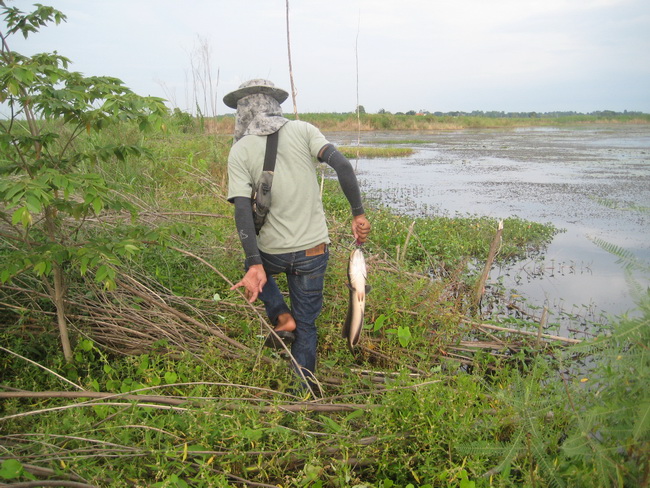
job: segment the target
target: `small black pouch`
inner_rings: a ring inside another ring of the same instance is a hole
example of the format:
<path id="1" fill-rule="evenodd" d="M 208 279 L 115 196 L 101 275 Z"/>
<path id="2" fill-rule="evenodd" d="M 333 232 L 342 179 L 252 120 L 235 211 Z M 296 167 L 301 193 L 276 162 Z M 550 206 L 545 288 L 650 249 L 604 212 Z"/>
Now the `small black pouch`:
<path id="1" fill-rule="evenodd" d="M 277 153 L 278 137 L 277 131 L 267 136 L 266 148 L 263 171 L 257 183 L 253 189 L 251 197 L 253 218 L 255 226 L 256 234 L 259 234 L 260 230 L 266 219 L 271 203 L 271 190 Z"/>

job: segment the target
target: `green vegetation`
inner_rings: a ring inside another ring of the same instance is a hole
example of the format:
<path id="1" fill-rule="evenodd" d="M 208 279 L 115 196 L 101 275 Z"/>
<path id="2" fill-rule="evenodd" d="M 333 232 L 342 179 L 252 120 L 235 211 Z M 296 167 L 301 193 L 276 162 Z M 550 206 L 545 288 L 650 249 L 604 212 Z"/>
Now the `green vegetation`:
<path id="1" fill-rule="evenodd" d="M 414 150 L 410 148 L 378 147 L 364 146 L 341 146 L 338 148 L 348 159 L 363 158 L 384 158 L 405 157 L 413 154 Z"/>
<path id="2" fill-rule="evenodd" d="M 538 336 L 538 322 L 518 319 L 505 330 L 488 329 L 470 307 L 476 274 L 471 264 L 484 262 L 497 224 L 491 218 L 406 219 L 381 208 L 368 209 L 375 230 L 365 249 L 371 286 L 362 348 L 352 357 L 339 335 L 346 308 L 346 264 L 351 246 L 348 205 L 334 182 L 324 181 L 324 199 L 333 242 L 319 333 L 319 398 L 297 395 L 285 356 L 261 347 L 267 326 L 260 308 L 251 306 L 229 286 L 242 275 L 242 256 L 226 195 L 226 159 L 232 138 L 214 133 L 214 126 L 179 113 L 164 117 L 155 110 L 159 101 L 136 98 L 113 79 L 90 104 L 84 78 L 73 77 L 79 90 L 65 91 L 66 71 L 61 58 L 23 58 L 2 48 L 0 93 L 19 110 L 56 106 L 60 112 L 34 111 L 33 125 L 20 116 L 2 121 L 0 226 L 0 483 L 12 486 L 106 486 L 199 487 L 260 486 L 308 487 L 342 486 L 394 487 L 647 486 L 649 481 L 650 420 L 649 377 L 650 295 L 641 297 L 638 317 L 621 317 L 601 339 L 568 346 L 548 335 Z M 556 230 L 549 226 L 515 219 L 506 221 L 500 260 L 544 247 Z M 29 18 L 10 10 L 15 25 L 31 31 L 60 14 L 44 6 Z M 70 331 L 70 355 L 61 353 L 60 315 Z M 65 293 L 55 293 L 58 273 Z M 160 130 L 142 133 L 148 124 Z"/>

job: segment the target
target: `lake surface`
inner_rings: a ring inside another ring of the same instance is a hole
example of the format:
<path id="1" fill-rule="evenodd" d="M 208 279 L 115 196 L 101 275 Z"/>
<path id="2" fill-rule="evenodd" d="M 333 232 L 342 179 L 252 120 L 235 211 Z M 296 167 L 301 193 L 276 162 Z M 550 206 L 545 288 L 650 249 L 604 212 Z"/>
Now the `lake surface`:
<path id="1" fill-rule="evenodd" d="M 546 250 L 542 259 L 529 259 L 504 269 L 493 269 L 490 280 L 493 284 L 499 280 L 534 307 L 546 305 L 556 313 L 584 316 L 591 320 L 621 314 L 636 307 L 623 267 L 616 257 L 594 243 L 598 239 L 627 251 L 647 265 L 650 261 L 650 125 L 587 125 L 568 128 L 485 129 L 438 132 L 411 132 L 361 133 L 361 145 L 383 145 L 382 141 L 417 140 L 403 145 L 416 149 L 415 155 L 405 158 L 353 160 L 363 192 L 402 213 L 418 216 L 482 215 L 500 219 L 512 216 L 543 223 L 549 222 L 566 231 L 558 234 Z M 357 143 L 357 133 L 329 133 L 328 138 L 336 145 L 353 145 Z M 650 285 L 647 274 L 635 273 L 635 281 L 645 287 Z"/>

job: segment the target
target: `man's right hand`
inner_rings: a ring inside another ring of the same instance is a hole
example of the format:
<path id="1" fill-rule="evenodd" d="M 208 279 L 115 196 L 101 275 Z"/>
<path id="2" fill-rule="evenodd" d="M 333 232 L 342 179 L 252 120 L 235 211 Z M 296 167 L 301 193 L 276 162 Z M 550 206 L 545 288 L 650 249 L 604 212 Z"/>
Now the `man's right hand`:
<path id="1" fill-rule="evenodd" d="M 267 281 L 267 277 L 262 264 L 251 265 L 242 280 L 231 287 L 230 290 L 234 290 L 240 287 L 245 287 L 245 295 L 249 302 L 252 303 L 257 299 Z"/>
<path id="2" fill-rule="evenodd" d="M 370 232 L 371 228 L 370 223 L 365 216 L 365 213 L 357 216 L 353 217 L 352 226 L 352 230 L 354 238 L 356 239 L 358 243 L 365 243 Z"/>

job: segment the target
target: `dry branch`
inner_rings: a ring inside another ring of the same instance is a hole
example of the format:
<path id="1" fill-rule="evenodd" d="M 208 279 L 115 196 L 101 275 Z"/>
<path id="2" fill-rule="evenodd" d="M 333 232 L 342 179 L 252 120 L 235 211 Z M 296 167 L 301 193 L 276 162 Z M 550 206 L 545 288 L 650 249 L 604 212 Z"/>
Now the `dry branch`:
<path id="1" fill-rule="evenodd" d="M 536 337 L 538 337 L 552 341 L 562 342 L 568 344 L 578 344 L 582 342 L 581 340 L 562 337 L 560 336 L 545 334 L 540 334 L 537 332 L 527 331 L 503 327 L 466 320 L 463 322 L 479 330 L 486 329 L 514 334 Z"/>
<path id="2" fill-rule="evenodd" d="M 0 399 L 15 398 L 32 398 L 36 399 L 51 398 L 78 399 L 82 398 L 104 400 L 113 400 L 118 399 L 141 402 L 151 402 L 142 406 L 151 407 L 150 403 L 175 406 L 199 403 L 201 399 L 194 398 L 172 397 L 157 395 L 128 394 L 104 392 L 87 392 L 49 391 L 39 392 L 17 391 L 0 392 Z M 261 413 L 284 412 L 294 413 L 299 412 L 347 412 L 377 407 L 379 405 L 357 404 L 327 404 L 304 402 L 298 403 L 289 403 L 257 407 L 253 406 L 250 408 L 258 408 Z M 238 410 L 242 408 L 241 404 L 231 403 L 223 403 L 220 407 L 227 410 Z M 69 409 L 75 405 L 68 405 Z M 98 404 L 93 402 L 92 406 Z"/>
<path id="3" fill-rule="evenodd" d="M 23 488 L 54 487 L 57 488 L 96 488 L 98 486 L 84 483 L 65 480 L 41 480 L 39 481 L 34 481 L 22 482 L 7 484 L 1 483 L 0 487 Z"/>
<path id="4" fill-rule="evenodd" d="M 179 405 L 187 404 L 190 400 L 154 395 L 143 395 L 119 394 L 104 392 L 80 391 L 81 392 L 55 391 L 34 392 L 18 391 L 0 392 L 0 399 L 15 398 L 33 398 L 37 399 L 50 398 L 77 399 L 83 398 L 94 399 L 113 399 L 118 398 L 127 400 L 142 401 L 178 406 Z"/>

